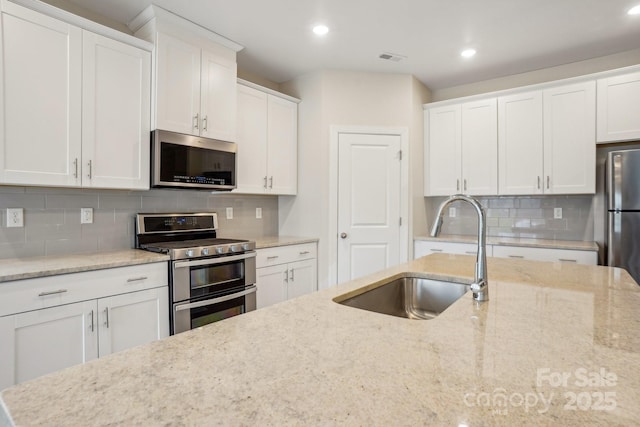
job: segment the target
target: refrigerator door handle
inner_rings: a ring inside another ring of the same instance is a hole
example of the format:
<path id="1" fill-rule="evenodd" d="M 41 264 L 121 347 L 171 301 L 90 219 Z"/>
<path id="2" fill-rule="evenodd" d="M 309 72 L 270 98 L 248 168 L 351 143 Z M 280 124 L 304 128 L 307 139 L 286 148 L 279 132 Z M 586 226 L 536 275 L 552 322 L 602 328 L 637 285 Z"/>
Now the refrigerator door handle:
<path id="1" fill-rule="evenodd" d="M 608 174 L 607 184 L 608 204 L 608 209 L 612 211 L 615 210 L 620 210 L 622 207 L 622 193 L 623 163 L 623 156 L 618 152 L 611 152 L 609 155 L 607 172 Z"/>
<path id="2" fill-rule="evenodd" d="M 619 212 L 608 212 L 608 245 L 607 249 L 608 261 L 608 266 L 619 266 L 621 259 L 621 254 L 622 250 L 621 245 L 621 226 L 622 214 Z"/>

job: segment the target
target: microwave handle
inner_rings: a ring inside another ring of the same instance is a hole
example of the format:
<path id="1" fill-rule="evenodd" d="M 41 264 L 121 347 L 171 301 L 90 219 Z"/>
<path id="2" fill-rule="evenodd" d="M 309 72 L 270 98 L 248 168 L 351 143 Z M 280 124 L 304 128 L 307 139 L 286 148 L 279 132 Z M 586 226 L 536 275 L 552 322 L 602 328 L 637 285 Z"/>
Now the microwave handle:
<path id="1" fill-rule="evenodd" d="M 185 310 L 193 308 L 197 308 L 211 305 L 231 300 L 239 297 L 248 295 L 257 292 L 257 285 L 252 285 L 243 291 L 224 296 L 217 298 L 200 301 L 194 303 L 186 304 L 181 304 L 175 305 L 175 310 L 176 312 Z"/>
<path id="2" fill-rule="evenodd" d="M 175 261 L 172 265 L 176 268 L 193 267 L 197 267 L 203 265 L 209 265 L 222 264 L 226 262 L 231 262 L 256 257 L 255 251 L 251 251 L 240 255 L 222 256 L 217 258 L 213 258 L 199 259 L 191 261 Z"/>

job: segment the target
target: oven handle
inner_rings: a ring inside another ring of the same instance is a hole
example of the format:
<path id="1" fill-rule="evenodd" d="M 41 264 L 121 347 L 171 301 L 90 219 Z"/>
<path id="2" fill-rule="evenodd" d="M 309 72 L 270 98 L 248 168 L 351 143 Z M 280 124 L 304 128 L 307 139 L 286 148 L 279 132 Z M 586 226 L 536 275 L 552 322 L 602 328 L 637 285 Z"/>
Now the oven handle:
<path id="1" fill-rule="evenodd" d="M 209 265 L 213 265 L 218 264 L 251 258 L 256 258 L 256 251 L 251 251 L 240 255 L 224 256 L 188 261 L 174 261 L 174 268 L 180 268 L 196 266 Z"/>
<path id="2" fill-rule="evenodd" d="M 252 285 L 243 291 L 228 295 L 217 298 L 200 301 L 194 303 L 182 304 L 175 305 L 174 309 L 176 312 L 193 308 L 197 308 L 211 305 L 231 300 L 239 297 L 248 295 L 257 291 L 256 285 Z"/>

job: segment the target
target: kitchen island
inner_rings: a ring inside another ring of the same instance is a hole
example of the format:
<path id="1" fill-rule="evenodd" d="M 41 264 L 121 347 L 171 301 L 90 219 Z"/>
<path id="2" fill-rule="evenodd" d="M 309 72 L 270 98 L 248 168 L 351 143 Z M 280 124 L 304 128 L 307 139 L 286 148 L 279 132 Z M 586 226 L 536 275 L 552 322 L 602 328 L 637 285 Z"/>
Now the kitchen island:
<path id="1" fill-rule="evenodd" d="M 335 304 L 333 298 L 408 273 L 469 283 L 473 279 L 474 256 L 436 254 L 328 289 L 125 351 L 6 389 L 1 394 L 0 424 L 26 425 L 389 425 L 634 425 L 640 420 L 640 406 L 637 402 L 640 380 L 640 288 L 623 269 L 488 258 L 489 302 L 476 303 L 469 292 L 433 320 L 409 320 Z"/>

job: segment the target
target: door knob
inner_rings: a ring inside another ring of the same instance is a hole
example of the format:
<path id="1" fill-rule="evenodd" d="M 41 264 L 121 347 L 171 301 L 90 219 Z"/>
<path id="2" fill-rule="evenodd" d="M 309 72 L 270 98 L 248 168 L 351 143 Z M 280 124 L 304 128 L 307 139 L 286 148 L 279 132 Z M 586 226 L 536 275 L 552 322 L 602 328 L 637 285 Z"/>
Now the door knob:
<path id="1" fill-rule="evenodd" d="M 341 239 L 342 238 L 343 239 L 347 238 L 347 233 L 343 232 L 340 234 Z"/>

